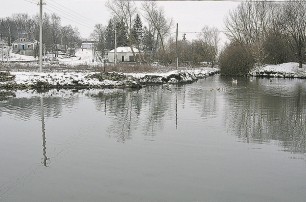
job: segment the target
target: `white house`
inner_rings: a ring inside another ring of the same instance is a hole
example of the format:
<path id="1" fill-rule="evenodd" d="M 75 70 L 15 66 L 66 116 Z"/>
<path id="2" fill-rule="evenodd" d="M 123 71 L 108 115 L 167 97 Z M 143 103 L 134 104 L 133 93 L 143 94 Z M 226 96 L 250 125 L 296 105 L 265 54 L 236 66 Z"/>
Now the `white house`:
<path id="1" fill-rule="evenodd" d="M 130 47 L 120 47 L 116 48 L 116 54 L 117 62 L 135 62 L 135 59 L 132 51 Z M 108 61 L 113 63 L 114 62 L 115 50 L 112 50 L 108 52 Z M 135 55 L 137 58 L 141 52 L 137 48 L 133 48 Z"/>
<path id="2" fill-rule="evenodd" d="M 13 53 L 15 53 L 23 55 L 34 56 L 34 52 L 37 45 L 38 44 L 37 41 L 33 40 L 30 40 L 26 38 L 19 38 L 12 43 Z"/>

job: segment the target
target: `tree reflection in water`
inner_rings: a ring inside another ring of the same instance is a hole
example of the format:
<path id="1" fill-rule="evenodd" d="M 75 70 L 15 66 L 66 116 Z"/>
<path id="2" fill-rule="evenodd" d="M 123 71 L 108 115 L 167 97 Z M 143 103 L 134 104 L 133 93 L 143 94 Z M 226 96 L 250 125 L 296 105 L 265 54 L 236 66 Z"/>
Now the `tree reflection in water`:
<path id="1" fill-rule="evenodd" d="M 129 139 L 136 130 L 141 130 L 144 135 L 155 135 L 157 131 L 163 128 L 164 120 L 166 114 L 170 114 L 174 111 L 171 108 L 173 104 L 172 99 L 175 94 L 175 90 L 173 93 L 168 87 L 167 89 L 160 86 L 152 86 L 141 89 L 141 91 L 136 91 L 118 90 L 114 93 L 100 92 L 97 96 L 93 96 L 96 100 L 96 105 L 98 110 L 103 110 L 110 116 L 112 123 L 108 129 L 108 133 L 116 138 L 120 142 L 124 142 Z"/>
<path id="2" fill-rule="evenodd" d="M 305 123 L 306 117 L 306 96 L 305 81 L 295 80 L 273 79 L 271 83 L 268 79 L 258 79 L 254 82 L 242 81 L 241 88 L 233 89 L 226 94 L 226 110 L 225 115 L 226 126 L 233 133 L 246 142 L 256 142 L 261 143 L 276 140 L 283 146 L 286 151 L 297 153 L 306 153 L 306 127 Z"/>
<path id="3" fill-rule="evenodd" d="M 42 116 L 40 108 L 44 110 L 44 117 L 60 117 L 63 110 L 73 107 L 79 100 L 79 96 L 84 96 L 94 103 L 97 111 L 102 112 L 110 122 L 105 133 L 119 142 L 123 143 L 132 138 L 132 135 L 141 134 L 149 138 L 154 136 L 163 130 L 165 126 L 171 130 L 180 130 L 180 125 L 184 124 L 190 113 L 202 125 L 206 119 L 212 120 L 217 117 L 224 117 L 224 125 L 217 123 L 213 127 L 223 127 L 232 134 L 237 136 L 242 140 L 248 143 L 254 142 L 259 143 L 277 141 L 286 151 L 293 152 L 305 153 L 306 129 L 306 80 L 273 79 L 271 83 L 269 79 L 253 79 L 243 78 L 238 80 L 238 85 L 232 86 L 231 78 L 227 79 L 216 76 L 201 80 L 197 83 L 186 85 L 149 86 L 135 91 L 124 89 L 119 89 L 75 92 L 69 91 L 62 91 L 68 96 L 53 96 L 52 94 L 44 95 L 42 107 L 37 107 L 42 104 L 39 96 L 30 94 L 2 99 L 0 103 L 0 117 L 3 112 L 18 119 L 27 120 L 34 115 L 37 119 Z"/>

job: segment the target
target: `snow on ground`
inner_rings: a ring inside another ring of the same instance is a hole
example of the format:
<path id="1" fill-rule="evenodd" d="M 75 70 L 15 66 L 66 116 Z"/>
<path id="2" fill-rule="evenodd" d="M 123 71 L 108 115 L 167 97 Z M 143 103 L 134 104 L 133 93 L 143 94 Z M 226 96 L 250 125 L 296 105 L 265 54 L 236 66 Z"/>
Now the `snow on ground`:
<path id="1" fill-rule="evenodd" d="M 202 76 L 200 75 L 206 76 L 210 75 L 210 74 L 218 72 L 220 70 L 217 68 L 209 68 L 203 67 L 201 68 L 185 70 L 175 70 L 166 72 L 158 73 L 157 72 L 151 73 L 126 73 L 127 76 L 131 76 L 138 79 L 144 78 L 146 76 L 157 76 L 164 77 L 164 78 L 174 74 L 183 73 L 187 73 L 196 75 L 198 77 Z"/>
<path id="2" fill-rule="evenodd" d="M 72 65 L 70 66 L 85 65 L 95 65 L 102 64 L 95 61 L 93 62 L 94 57 L 93 55 L 93 51 L 89 49 L 77 49 L 75 55 L 75 57 L 71 57 L 59 56 L 58 58 L 59 64 Z"/>
<path id="3" fill-rule="evenodd" d="M 103 64 L 101 62 L 93 61 L 94 58 L 93 53 L 91 49 L 81 49 L 76 49 L 75 57 L 71 57 L 63 55 L 59 55 L 57 59 L 59 64 L 69 65 L 73 66 L 82 65 L 87 65 L 94 66 Z M 33 62 L 37 62 L 38 58 L 36 56 L 36 58 L 32 56 L 28 56 L 17 54 L 10 52 L 10 58 L 7 60 L 10 62 L 17 62 L 21 64 L 26 63 Z M 52 60 L 52 58 L 48 53 L 46 56 L 47 61 L 43 63 L 48 63 L 48 59 Z M 4 61 L 7 61 L 6 57 L 5 59 L 4 57 Z"/>
<path id="4" fill-rule="evenodd" d="M 98 88 L 103 87 L 138 87 L 144 84 L 181 83 L 192 82 L 198 79 L 217 73 L 220 70 L 216 68 L 200 68 L 202 69 L 185 70 L 181 70 L 171 71 L 164 73 L 152 73 L 142 74 L 138 73 L 132 74 L 112 73 L 108 73 L 107 79 L 98 80 L 100 74 L 99 72 L 97 77 L 92 77 L 93 74 L 97 74 L 93 72 L 89 73 L 83 72 L 19 72 L 11 72 L 15 77 L 14 81 L 0 82 L 0 87 L 5 86 L 12 83 L 18 86 L 34 86 L 40 83 L 44 83 L 54 87 L 66 87 L 68 86 L 83 87 L 81 86 L 88 87 Z"/>
<path id="5" fill-rule="evenodd" d="M 37 58 L 35 58 L 32 56 L 21 55 L 19 54 L 10 53 L 10 56 L 9 61 L 12 62 L 33 62 L 37 61 Z M 5 59 L 4 61 L 6 61 Z"/>
<path id="6" fill-rule="evenodd" d="M 304 64 L 302 68 L 299 68 L 299 64 L 297 63 L 292 62 L 290 63 L 286 63 L 275 65 L 268 65 L 257 67 L 250 71 L 250 75 L 254 76 L 271 77 L 280 77 L 299 78 L 306 78 L 306 65 Z"/>
<path id="7" fill-rule="evenodd" d="M 60 86 L 75 85 L 76 81 L 79 85 L 100 86 L 118 85 L 118 81 L 112 81 L 108 80 L 100 81 L 99 80 L 94 78 L 90 79 L 85 76 L 89 75 L 94 73 L 87 74 L 89 73 L 70 72 L 68 73 L 64 72 L 48 73 L 41 72 L 43 73 L 35 72 L 36 73 L 30 72 L 11 72 L 11 74 L 16 76 L 15 81 L 17 85 L 23 84 L 28 85 L 32 85 L 38 82 L 45 82 L 53 86 L 59 85 Z"/>

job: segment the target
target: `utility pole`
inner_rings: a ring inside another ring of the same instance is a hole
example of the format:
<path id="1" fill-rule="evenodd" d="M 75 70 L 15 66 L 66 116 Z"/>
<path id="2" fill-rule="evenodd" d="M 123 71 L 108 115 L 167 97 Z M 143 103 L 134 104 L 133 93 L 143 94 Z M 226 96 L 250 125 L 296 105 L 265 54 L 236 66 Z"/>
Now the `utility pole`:
<path id="1" fill-rule="evenodd" d="M 117 36 L 116 27 L 115 30 L 115 40 L 114 40 L 115 42 L 114 46 L 115 44 L 114 55 L 114 65 L 116 65 L 117 61 L 117 49 L 116 51 L 117 47 Z"/>
<path id="2" fill-rule="evenodd" d="M 2 57 L 2 64 L 4 60 L 4 55 L 3 50 L 4 52 L 4 46 L 3 48 L 4 44 L 1 44 L 2 50 L 1 49 Z"/>
<path id="3" fill-rule="evenodd" d="M 40 5 L 40 12 L 39 16 L 40 20 L 39 19 L 40 29 L 40 37 L 39 52 L 39 62 L 40 72 L 42 72 L 42 62 L 43 46 L 42 34 L 43 14 L 43 8 L 42 10 L 43 4 L 43 0 L 40 0 L 39 7 Z"/>
<path id="4" fill-rule="evenodd" d="M 176 69 L 178 69 L 178 24 L 177 22 L 176 35 Z"/>
<path id="5" fill-rule="evenodd" d="M 7 56 L 6 54 L 7 58 L 7 64 L 9 62 L 10 52 L 10 47 L 8 47 L 7 50 Z"/>

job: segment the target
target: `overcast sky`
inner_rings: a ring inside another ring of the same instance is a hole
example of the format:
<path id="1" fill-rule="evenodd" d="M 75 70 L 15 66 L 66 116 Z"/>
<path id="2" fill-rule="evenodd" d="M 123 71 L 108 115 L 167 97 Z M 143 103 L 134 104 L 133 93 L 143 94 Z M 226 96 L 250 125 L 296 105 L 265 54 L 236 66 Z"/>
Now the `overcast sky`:
<path id="1" fill-rule="evenodd" d="M 172 18 L 175 23 L 179 23 L 179 28 L 180 32 L 199 32 L 204 25 L 214 26 L 222 30 L 224 19 L 227 15 L 229 11 L 237 7 L 240 2 L 234 1 L 158 1 L 158 5 L 163 7 L 168 18 Z M 98 23 L 106 25 L 111 16 L 109 9 L 105 7 L 106 0 L 44 0 L 46 4 L 44 7 L 44 11 L 49 13 L 54 12 L 62 18 L 62 25 L 70 24 L 73 26 L 78 28 L 83 38 L 88 38 L 93 29 L 94 25 Z M 8 17 L 15 13 L 27 13 L 31 15 L 38 14 L 38 5 L 37 7 L 38 0 L 1 0 L 0 7 L 0 17 Z M 187 33 L 187 39 L 191 39 L 195 37 L 196 33 Z M 137 6 L 142 3 L 137 2 Z M 182 33 L 178 36 L 182 38 Z"/>

